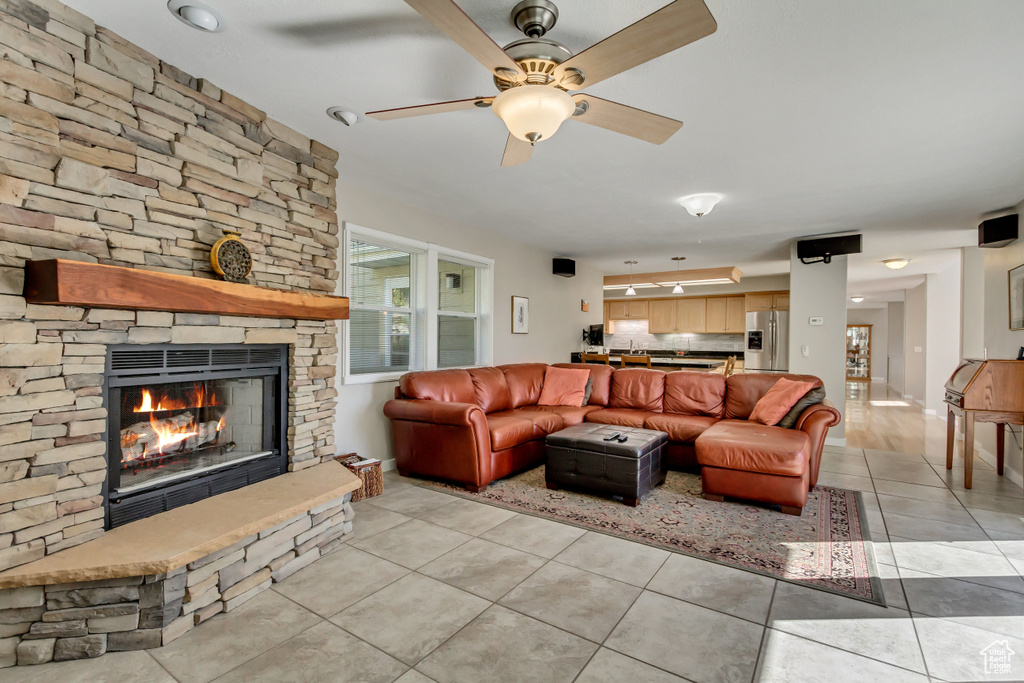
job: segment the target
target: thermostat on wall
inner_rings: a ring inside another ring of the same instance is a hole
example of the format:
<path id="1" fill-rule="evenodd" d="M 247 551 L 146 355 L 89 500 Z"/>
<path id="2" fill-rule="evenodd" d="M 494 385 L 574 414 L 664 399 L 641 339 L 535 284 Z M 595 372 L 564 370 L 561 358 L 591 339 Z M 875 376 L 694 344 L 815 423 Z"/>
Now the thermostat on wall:
<path id="1" fill-rule="evenodd" d="M 822 326 L 824 321 L 823 316 L 813 316 L 809 318 L 809 325 L 814 326 Z"/>

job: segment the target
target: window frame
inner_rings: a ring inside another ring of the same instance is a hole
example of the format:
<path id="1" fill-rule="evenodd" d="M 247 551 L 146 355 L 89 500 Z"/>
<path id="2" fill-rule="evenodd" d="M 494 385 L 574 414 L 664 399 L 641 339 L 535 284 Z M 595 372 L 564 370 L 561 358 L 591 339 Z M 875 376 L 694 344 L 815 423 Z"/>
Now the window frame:
<path id="1" fill-rule="evenodd" d="M 353 374 L 351 370 L 350 320 L 341 320 L 340 349 L 343 355 L 340 363 L 342 384 L 367 384 L 394 381 L 408 372 L 438 369 L 438 315 L 453 315 L 476 319 L 476 352 L 474 365 L 452 366 L 443 369 L 488 366 L 493 362 L 494 259 L 489 258 L 345 222 L 342 233 L 341 283 L 343 296 L 348 296 L 351 289 L 351 241 L 362 238 L 368 242 L 409 252 L 412 257 L 410 265 L 410 361 L 408 370 Z M 455 262 L 477 269 L 476 280 L 476 314 L 439 311 L 439 260 Z M 391 310 L 391 307 L 355 306 L 350 304 L 350 310 Z"/>

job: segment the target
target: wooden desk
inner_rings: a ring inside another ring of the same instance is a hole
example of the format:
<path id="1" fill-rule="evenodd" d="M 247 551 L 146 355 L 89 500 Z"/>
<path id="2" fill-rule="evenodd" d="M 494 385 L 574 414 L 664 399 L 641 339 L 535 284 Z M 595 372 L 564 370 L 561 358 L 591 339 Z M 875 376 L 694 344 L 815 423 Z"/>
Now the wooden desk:
<path id="1" fill-rule="evenodd" d="M 996 424 L 997 472 L 1001 477 L 1004 472 L 1005 424 L 1024 425 L 1024 361 L 1008 360 L 987 360 L 967 359 L 960 364 L 946 384 L 947 432 L 946 468 L 952 470 L 956 431 L 956 416 L 963 418 L 965 423 L 965 464 L 964 485 L 966 489 L 972 488 L 975 423 L 992 423 Z"/>

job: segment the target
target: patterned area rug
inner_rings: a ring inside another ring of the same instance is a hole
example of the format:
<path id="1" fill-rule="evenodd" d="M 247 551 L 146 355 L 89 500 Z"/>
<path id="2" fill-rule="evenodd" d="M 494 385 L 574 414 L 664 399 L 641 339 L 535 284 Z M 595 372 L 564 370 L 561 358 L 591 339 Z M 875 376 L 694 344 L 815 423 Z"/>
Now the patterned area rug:
<path id="1" fill-rule="evenodd" d="M 491 484 L 485 492 L 475 494 L 457 486 L 435 482 L 423 482 L 428 486 L 451 494 L 574 525 L 803 585 L 885 605 L 859 492 L 817 485 L 810 495 L 800 518 L 749 503 L 708 501 L 702 498 L 700 475 L 669 471 L 666 482 L 645 496 L 635 509 L 611 499 L 568 490 L 547 490 L 542 466 Z"/>

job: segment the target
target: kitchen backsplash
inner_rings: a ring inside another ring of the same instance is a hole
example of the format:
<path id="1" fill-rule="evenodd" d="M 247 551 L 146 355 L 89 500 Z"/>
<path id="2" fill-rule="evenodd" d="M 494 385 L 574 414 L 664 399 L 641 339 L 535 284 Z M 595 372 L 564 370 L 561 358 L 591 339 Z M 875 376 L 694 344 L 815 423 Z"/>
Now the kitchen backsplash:
<path id="1" fill-rule="evenodd" d="M 664 350 L 717 351 L 731 351 L 742 352 L 744 348 L 744 333 L 730 334 L 649 334 L 647 320 L 626 320 L 615 322 L 615 334 L 604 334 L 604 348 L 629 348 L 631 339 L 637 349 Z"/>

